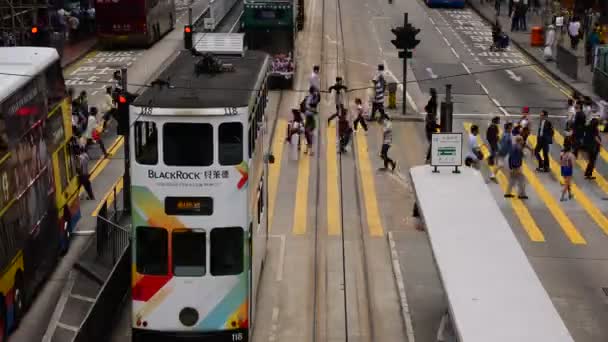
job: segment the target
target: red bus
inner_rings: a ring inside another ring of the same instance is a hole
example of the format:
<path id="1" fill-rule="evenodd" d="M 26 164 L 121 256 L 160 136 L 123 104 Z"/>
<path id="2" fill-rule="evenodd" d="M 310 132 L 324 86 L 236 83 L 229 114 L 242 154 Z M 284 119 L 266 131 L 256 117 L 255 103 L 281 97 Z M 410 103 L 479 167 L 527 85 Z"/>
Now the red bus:
<path id="1" fill-rule="evenodd" d="M 175 0 L 96 0 L 95 7 L 96 17 L 97 33 L 100 43 L 105 46 L 148 46 L 153 44 L 163 36 L 174 28 L 176 20 L 176 11 Z"/>

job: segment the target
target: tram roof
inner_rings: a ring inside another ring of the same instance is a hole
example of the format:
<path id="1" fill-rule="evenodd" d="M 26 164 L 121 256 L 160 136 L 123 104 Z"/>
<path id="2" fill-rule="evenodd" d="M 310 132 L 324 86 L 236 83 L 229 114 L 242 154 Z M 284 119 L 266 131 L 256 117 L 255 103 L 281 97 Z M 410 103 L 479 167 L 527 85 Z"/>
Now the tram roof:
<path id="1" fill-rule="evenodd" d="M 218 56 L 223 63 L 230 64 L 234 67 L 234 71 L 228 71 L 217 74 L 195 74 L 195 63 L 202 57 L 195 57 L 188 51 L 182 51 L 170 65 L 162 72 L 158 78 L 169 82 L 172 87 L 148 87 L 133 102 L 134 106 L 148 106 L 160 108 L 211 108 L 244 107 L 249 105 L 250 98 L 255 89 L 258 78 L 267 58 L 267 54 L 263 52 L 247 50 L 244 56 Z"/>
<path id="2" fill-rule="evenodd" d="M 24 85 L 36 75 L 46 68 L 50 64 L 59 59 L 59 55 L 54 48 L 33 47 L 0 47 L 0 101 L 2 101 Z"/>

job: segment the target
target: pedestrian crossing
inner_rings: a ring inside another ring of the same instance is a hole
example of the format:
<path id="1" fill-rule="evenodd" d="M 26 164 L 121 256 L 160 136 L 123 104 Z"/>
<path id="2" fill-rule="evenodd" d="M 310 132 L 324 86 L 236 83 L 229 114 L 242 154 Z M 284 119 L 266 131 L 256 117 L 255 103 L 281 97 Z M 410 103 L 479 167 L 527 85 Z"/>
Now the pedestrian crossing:
<path id="1" fill-rule="evenodd" d="M 583 185 L 580 173 L 584 171 L 587 166 L 587 161 L 580 156 L 577 160 L 575 173 L 571 183 L 574 197 L 571 201 L 565 202 L 558 201 L 564 180 L 561 176 L 557 150 L 564 146 L 565 137 L 555 129 L 554 142 L 550 157 L 550 173 L 538 173 L 534 171 L 536 162 L 533 155 L 525 158 L 522 168 L 528 187 L 532 190 L 528 194 L 531 200 L 521 200 L 516 198 L 508 199 L 497 198 L 497 201 L 507 201 L 529 240 L 536 243 L 542 243 L 547 241 L 547 234 L 558 232 L 564 235 L 568 242 L 575 245 L 584 246 L 591 242 L 590 238 L 596 235 L 597 230 L 602 237 L 608 235 L 608 219 L 601 208 L 601 199 L 597 196 L 598 192 L 608 195 L 608 181 L 596 170 L 594 174 L 595 180 Z M 507 190 L 508 172 L 508 166 L 497 175 L 497 182 L 503 193 Z M 489 150 L 482 138 L 478 135 L 477 140 L 485 156 L 489 156 Z M 528 138 L 528 146 L 535 147 L 538 138 L 531 134 Z M 465 133 L 469 133 L 473 122 L 464 122 L 463 126 Z M 603 147 L 599 157 L 606 163 L 608 158 L 601 157 L 602 154 L 608 157 L 608 152 Z M 490 167 L 485 159 L 482 164 L 482 172 Z M 545 207 L 539 210 L 538 201 Z M 555 221 L 555 225 L 546 223 Z M 480 132 L 486 131 L 481 127 Z M 548 215 L 552 220 L 547 220 Z M 543 221 L 543 225 L 538 224 Z"/>

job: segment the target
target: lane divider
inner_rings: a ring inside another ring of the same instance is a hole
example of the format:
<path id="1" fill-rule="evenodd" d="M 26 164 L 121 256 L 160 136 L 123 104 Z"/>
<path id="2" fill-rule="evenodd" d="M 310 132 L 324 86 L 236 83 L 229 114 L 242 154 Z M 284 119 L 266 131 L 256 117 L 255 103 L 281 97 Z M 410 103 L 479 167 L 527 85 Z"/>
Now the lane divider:
<path id="1" fill-rule="evenodd" d="M 336 128 L 333 121 L 331 125 L 326 131 L 326 142 L 327 180 L 327 206 L 327 226 L 329 236 L 339 236 L 341 231 L 340 214 L 339 206 L 340 202 L 339 191 L 338 185 L 340 181 L 338 173 L 337 148 Z"/>
<path id="2" fill-rule="evenodd" d="M 384 231 L 379 211 L 374 178 L 375 176 L 372 170 L 372 165 L 369 157 L 367 139 L 361 129 L 356 134 L 355 143 L 356 141 L 358 163 L 365 207 L 367 223 L 371 236 L 376 237 L 380 237 L 384 235 Z"/>
<path id="3" fill-rule="evenodd" d="M 269 233 L 272 229 L 274 218 L 274 212 L 276 203 L 276 199 L 281 170 L 282 156 L 285 143 L 283 134 L 287 129 L 287 124 L 286 120 L 280 118 L 276 118 L 277 121 L 272 143 L 272 154 L 275 158 L 275 162 L 268 165 L 268 185 L 269 207 L 269 218 L 268 227 Z"/>
<path id="4" fill-rule="evenodd" d="M 297 184 L 294 213 L 294 219 L 292 227 L 293 234 L 298 235 L 302 235 L 306 233 L 306 229 L 308 212 L 308 195 L 309 187 L 310 165 L 310 159 L 313 158 L 310 154 L 304 154 L 304 149 L 308 149 L 303 141 L 298 162 L 298 167 Z M 309 152 L 314 152 L 314 146 Z"/>

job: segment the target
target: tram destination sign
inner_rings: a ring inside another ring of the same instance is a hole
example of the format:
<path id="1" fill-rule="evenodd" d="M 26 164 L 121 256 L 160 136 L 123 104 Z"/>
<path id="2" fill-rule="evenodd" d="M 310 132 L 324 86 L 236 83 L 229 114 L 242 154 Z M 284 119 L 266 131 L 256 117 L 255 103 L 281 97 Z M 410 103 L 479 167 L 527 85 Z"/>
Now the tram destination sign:
<path id="1" fill-rule="evenodd" d="M 213 214 L 213 199 L 210 197 L 165 197 L 165 213 L 169 215 L 178 215 L 201 216 L 208 216 Z"/>
<path id="2" fill-rule="evenodd" d="M 433 133 L 431 141 L 431 166 L 436 167 L 457 167 L 462 166 L 462 133 Z"/>

